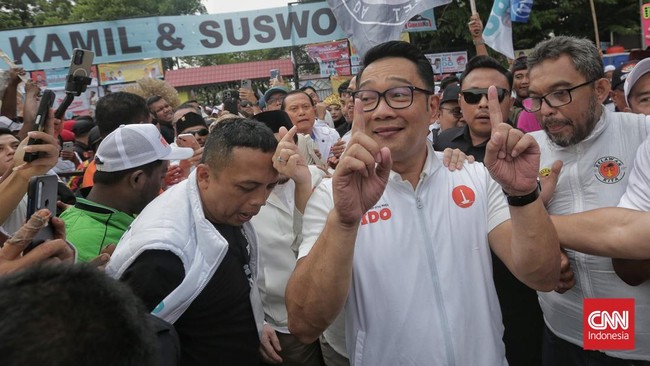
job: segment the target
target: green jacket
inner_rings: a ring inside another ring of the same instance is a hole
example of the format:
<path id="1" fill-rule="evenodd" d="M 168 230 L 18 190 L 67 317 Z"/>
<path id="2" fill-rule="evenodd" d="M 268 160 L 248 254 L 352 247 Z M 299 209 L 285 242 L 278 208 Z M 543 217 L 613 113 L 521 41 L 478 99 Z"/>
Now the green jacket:
<path id="1" fill-rule="evenodd" d="M 59 217 L 65 222 L 67 240 L 73 244 L 76 248 L 78 253 L 78 260 L 81 262 L 86 262 L 98 256 L 103 248 L 111 244 L 117 244 L 124 233 L 136 217 L 127 214 L 82 198 L 77 198 L 77 202 L 74 207 L 66 209 Z"/>

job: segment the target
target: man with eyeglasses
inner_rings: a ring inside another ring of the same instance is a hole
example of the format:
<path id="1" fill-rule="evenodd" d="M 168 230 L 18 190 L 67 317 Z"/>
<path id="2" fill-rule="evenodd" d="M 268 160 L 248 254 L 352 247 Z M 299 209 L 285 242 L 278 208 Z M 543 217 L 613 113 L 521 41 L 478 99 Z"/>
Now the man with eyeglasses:
<path id="1" fill-rule="evenodd" d="M 437 112 L 438 98 L 433 93 L 433 73 L 430 63 L 417 47 L 406 42 L 390 41 L 370 49 L 364 57 L 365 69 L 358 75 L 358 90 L 354 92 L 355 114 L 350 143 L 331 180 L 323 182 L 312 195 L 306 207 L 303 222 L 303 238 L 294 272 L 288 283 L 286 295 L 290 331 L 306 343 L 314 340 L 336 317 L 345 305 L 347 351 L 352 365 L 506 365 L 501 317 L 492 275 L 490 247 L 507 263 L 509 268 L 531 287 L 551 291 L 559 281 L 560 257 L 559 242 L 541 201 L 536 198 L 538 147 L 532 138 L 504 123 L 496 89 L 491 85 L 488 92 L 494 132 L 487 149 L 485 161 L 494 179 L 482 164 L 467 164 L 462 170 L 451 172 L 446 169 L 426 138 L 432 116 Z M 508 209 L 502 189 L 508 194 Z"/>
<path id="2" fill-rule="evenodd" d="M 486 145 L 489 140 L 491 133 L 490 115 L 488 110 L 487 89 L 490 85 L 496 85 L 502 116 L 507 116 L 513 101 L 510 96 L 510 92 L 512 85 L 512 74 L 495 60 L 488 56 L 476 56 L 467 63 L 465 70 L 461 76 L 460 87 L 459 104 L 466 126 L 450 128 L 440 133 L 434 147 L 438 151 L 442 151 L 446 148 L 458 148 L 466 154 L 471 155 L 479 162 L 483 161 Z M 441 114 L 448 112 L 442 108 Z"/>
<path id="3" fill-rule="evenodd" d="M 549 213 L 558 215 L 576 213 L 601 207 L 616 206 L 626 189 L 637 149 L 647 136 L 650 128 L 645 116 L 611 112 L 602 105 L 610 90 L 610 84 L 603 74 L 603 63 L 597 48 L 587 39 L 561 36 L 539 43 L 528 57 L 530 85 L 529 96 L 524 102 L 524 108 L 535 114 L 543 130 L 531 133 L 541 147 L 540 175 L 557 174 L 562 167 L 554 194 L 547 207 Z M 648 288 L 635 288 L 627 285 L 614 272 L 611 259 L 566 249 L 577 286 L 571 288 L 573 281 L 561 284 L 556 292 L 538 293 L 545 320 L 543 365 L 585 364 L 594 365 L 632 365 L 638 360 L 650 360 L 650 320 L 647 315 L 647 309 L 650 304 L 650 292 Z M 634 298 L 636 302 L 636 348 L 628 351 L 589 351 L 583 349 L 583 298 Z"/>

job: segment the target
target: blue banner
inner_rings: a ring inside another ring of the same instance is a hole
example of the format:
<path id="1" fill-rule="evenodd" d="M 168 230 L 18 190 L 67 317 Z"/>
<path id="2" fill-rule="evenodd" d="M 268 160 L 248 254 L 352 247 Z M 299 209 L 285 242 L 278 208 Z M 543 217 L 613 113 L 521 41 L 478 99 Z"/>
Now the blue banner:
<path id="1" fill-rule="evenodd" d="M 330 41 L 347 37 L 337 25 L 337 21 L 326 3 L 320 2 L 278 8 L 223 14 L 175 16 L 142 18 L 0 31 L 0 48 L 26 70 L 50 69 L 69 66 L 71 53 L 74 48 L 90 49 L 95 52 L 94 62 L 98 64 L 154 58 L 192 56 L 247 51 Z"/>

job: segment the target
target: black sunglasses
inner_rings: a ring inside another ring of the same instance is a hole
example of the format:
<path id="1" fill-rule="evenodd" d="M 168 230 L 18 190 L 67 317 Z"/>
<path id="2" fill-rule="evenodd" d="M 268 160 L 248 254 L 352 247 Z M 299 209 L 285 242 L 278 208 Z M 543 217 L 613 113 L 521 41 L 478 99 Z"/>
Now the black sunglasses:
<path id="1" fill-rule="evenodd" d="M 209 134 L 209 130 L 204 128 L 204 129 L 197 130 L 193 131 L 185 132 L 191 134 L 194 136 L 198 136 L 196 135 L 203 137 L 208 135 Z"/>
<path id="2" fill-rule="evenodd" d="M 470 89 L 462 90 L 461 93 L 466 103 L 471 104 L 478 104 L 482 99 L 484 95 L 487 100 L 488 88 L 472 88 Z M 502 88 L 496 87 L 497 91 L 498 101 L 501 102 L 503 101 L 505 97 L 510 91 Z"/>

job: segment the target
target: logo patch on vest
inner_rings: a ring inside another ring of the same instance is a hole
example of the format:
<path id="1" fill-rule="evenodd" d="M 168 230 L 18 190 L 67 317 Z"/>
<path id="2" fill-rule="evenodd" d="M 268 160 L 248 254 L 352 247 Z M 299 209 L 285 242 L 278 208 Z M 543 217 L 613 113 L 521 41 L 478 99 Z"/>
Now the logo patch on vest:
<path id="1" fill-rule="evenodd" d="M 551 168 L 545 167 L 546 168 L 542 168 L 539 172 L 539 174 L 541 177 L 545 177 L 551 174 Z"/>
<path id="2" fill-rule="evenodd" d="M 470 188 L 464 185 L 461 185 L 454 188 L 452 192 L 452 197 L 454 201 L 459 207 L 463 208 L 467 208 L 472 206 L 475 201 L 475 192 Z"/>
<path id="3" fill-rule="evenodd" d="M 613 184 L 618 182 L 622 180 L 625 175 L 625 166 L 623 162 L 619 159 L 615 157 L 611 156 L 606 156 L 598 159 L 594 164 L 594 172 L 595 176 L 600 182 L 608 184 Z"/>

